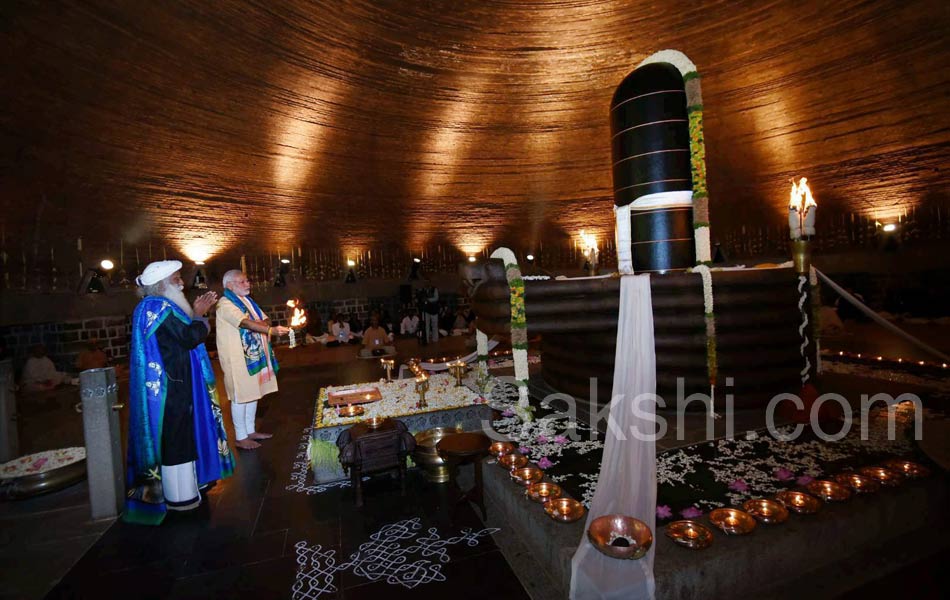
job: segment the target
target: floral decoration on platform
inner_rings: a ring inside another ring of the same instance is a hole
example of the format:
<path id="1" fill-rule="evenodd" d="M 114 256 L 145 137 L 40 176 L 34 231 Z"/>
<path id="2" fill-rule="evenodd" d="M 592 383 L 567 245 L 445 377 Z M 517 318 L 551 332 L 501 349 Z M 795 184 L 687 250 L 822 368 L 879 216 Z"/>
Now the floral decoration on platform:
<path id="1" fill-rule="evenodd" d="M 364 413 L 356 417 L 341 417 L 337 411 L 338 407 L 329 405 L 326 400 L 331 392 L 339 392 L 367 385 L 361 384 L 342 386 L 329 386 L 320 390 L 316 414 L 319 421 L 313 424 L 317 428 L 353 424 L 374 417 L 388 417 L 395 418 L 435 411 L 464 407 L 483 402 L 479 394 L 464 386 L 456 386 L 454 377 L 447 373 L 439 373 L 429 375 L 429 390 L 426 396 L 427 408 L 417 408 L 419 395 L 416 391 L 416 381 L 412 378 L 397 380 L 387 384 L 383 379 L 375 385 L 379 390 L 383 400 L 360 405 L 364 408 Z"/>
<path id="2" fill-rule="evenodd" d="M 794 441 L 782 441 L 772 437 L 768 431 L 752 431 L 736 439 L 715 440 L 657 453 L 657 518 L 661 520 L 705 512 L 724 506 L 738 506 L 748 499 L 772 495 L 848 469 L 870 465 L 888 458 L 909 457 L 926 465 L 929 461 L 917 448 L 912 438 L 916 408 L 909 401 L 896 406 L 897 434 L 893 440 L 888 439 L 886 411 L 878 409 L 871 412 L 868 439 L 861 440 L 859 428 L 854 426 L 847 436 L 836 442 L 826 442 L 806 433 Z M 568 417 L 532 398 L 535 417 L 530 423 L 520 419 L 516 413 L 517 393 L 516 387 L 498 380 L 493 390 L 491 404 L 502 413 L 494 422 L 495 430 L 511 439 L 522 453 L 545 470 L 545 476 L 589 508 L 599 475 L 603 451 L 603 436 L 581 422 L 572 422 Z M 923 409 L 923 419 L 949 418 L 942 412 Z M 789 435 L 795 427 L 787 426 L 777 428 L 778 434 Z"/>
<path id="3" fill-rule="evenodd" d="M 86 451 L 84 447 L 71 447 L 45 451 L 20 457 L 0 465 L 0 479 L 11 479 L 48 472 L 86 459 Z"/>

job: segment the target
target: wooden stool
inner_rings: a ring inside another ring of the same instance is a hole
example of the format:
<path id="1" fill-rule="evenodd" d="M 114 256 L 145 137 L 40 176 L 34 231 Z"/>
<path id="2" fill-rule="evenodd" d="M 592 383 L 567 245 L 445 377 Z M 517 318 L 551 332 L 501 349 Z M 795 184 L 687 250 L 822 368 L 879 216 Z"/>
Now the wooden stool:
<path id="1" fill-rule="evenodd" d="M 472 432 L 464 432 L 456 434 L 450 434 L 439 441 L 436 447 L 440 455 L 450 466 L 455 471 L 460 465 L 472 462 L 474 467 L 475 483 L 473 487 L 462 495 L 459 501 L 472 501 L 480 508 L 483 519 L 487 518 L 483 492 L 482 459 L 488 455 L 491 442 L 490 438 L 482 433 Z"/>
<path id="2" fill-rule="evenodd" d="M 415 447 L 415 438 L 409 433 L 405 424 L 397 420 L 389 419 L 376 429 L 372 429 L 363 423 L 359 423 L 341 433 L 336 442 L 340 452 L 339 459 L 344 471 L 349 473 L 355 493 L 355 502 L 357 507 L 363 506 L 362 485 L 362 475 L 391 470 L 398 470 L 401 492 L 405 493 L 406 458 Z"/>

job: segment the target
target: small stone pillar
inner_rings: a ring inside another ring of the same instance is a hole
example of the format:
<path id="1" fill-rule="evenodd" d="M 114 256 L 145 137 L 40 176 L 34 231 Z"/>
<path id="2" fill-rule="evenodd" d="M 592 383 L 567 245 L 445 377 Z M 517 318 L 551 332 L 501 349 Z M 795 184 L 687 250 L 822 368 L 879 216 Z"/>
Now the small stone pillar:
<path id="1" fill-rule="evenodd" d="M 12 460 L 19 456 L 18 433 L 16 411 L 16 397 L 14 389 L 14 373 L 11 359 L 0 361 L 0 463 Z"/>
<path id="2" fill-rule="evenodd" d="M 80 375 L 83 422 L 87 460 L 87 471 L 92 519 L 114 518 L 122 511 L 125 493 L 121 440 L 118 410 L 122 407 L 118 403 L 116 378 L 114 367 L 85 370 Z"/>

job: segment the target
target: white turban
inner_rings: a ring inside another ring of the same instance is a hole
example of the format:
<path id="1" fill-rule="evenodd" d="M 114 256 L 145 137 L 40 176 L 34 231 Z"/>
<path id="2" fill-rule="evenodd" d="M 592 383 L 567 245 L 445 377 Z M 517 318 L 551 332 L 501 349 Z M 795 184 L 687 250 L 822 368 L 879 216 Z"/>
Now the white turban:
<path id="1" fill-rule="evenodd" d="M 149 286 L 159 282 L 170 276 L 182 268 L 182 263 L 177 260 L 165 260 L 150 263 L 136 279 L 136 283 L 140 286 Z"/>

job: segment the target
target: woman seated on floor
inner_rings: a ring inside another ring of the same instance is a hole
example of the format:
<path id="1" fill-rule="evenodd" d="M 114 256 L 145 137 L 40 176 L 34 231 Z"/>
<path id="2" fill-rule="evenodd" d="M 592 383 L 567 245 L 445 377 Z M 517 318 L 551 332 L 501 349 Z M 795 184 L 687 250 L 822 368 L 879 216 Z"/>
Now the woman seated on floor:
<path id="1" fill-rule="evenodd" d="M 360 351 L 360 356 L 365 358 L 395 354 L 395 348 L 391 343 L 390 336 L 383 327 L 380 326 L 379 317 L 378 313 L 373 313 L 370 320 L 370 326 L 366 328 L 363 334 L 363 344 Z"/>
<path id="2" fill-rule="evenodd" d="M 333 347 L 348 343 L 357 343 L 356 337 L 351 331 L 349 323 L 344 318 L 342 313 L 337 313 L 328 323 L 329 336 L 327 339 L 326 346 Z"/>

